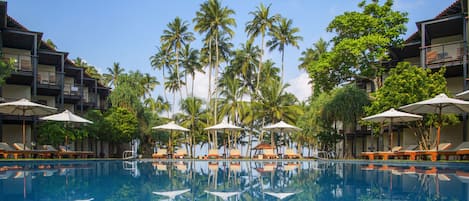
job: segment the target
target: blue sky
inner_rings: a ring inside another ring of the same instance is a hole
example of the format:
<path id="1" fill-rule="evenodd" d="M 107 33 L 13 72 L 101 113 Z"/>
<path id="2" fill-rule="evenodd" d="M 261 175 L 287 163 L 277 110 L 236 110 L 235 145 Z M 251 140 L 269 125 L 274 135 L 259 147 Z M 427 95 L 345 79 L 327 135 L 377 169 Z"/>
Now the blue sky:
<path id="1" fill-rule="evenodd" d="M 156 47 L 160 45 L 159 38 L 168 23 L 178 16 L 187 21 L 193 26 L 192 21 L 203 0 L 141 0 L 137 1 L 125 0 L 77 0 L 73 1 L 55 0 L 18 0 L 8 2 L 8 14 L 32 31 L 44 32 L 44 39 L 51 39 L 57 46 L 60 51 L 70 52 L 69 59 L 80 57 L 103 72 L 115 62 L 119 62 L 126 70 L 139 70 L 157 76 L 158 80 L 162 82 L 161 72 L 153 71 L 148 58 L 155 53 Z M 305 85 L 307 78 L 306 74 L 297 69 L 298 61 L 302 51 L 320 38 L 330 39 L 333 35 L 325 31 L 326 26 L 336 15 L 340 15 L 345 11 L 357 10 L 357 4 L 362 0 L 329 0 L 325 1 L 309 0 L 242 0 L 232 1 L 224 0 L 223 4 L 234 10 L 237 23 L 236 33 L 232 42 L 237 47 L 246 41 L 245 25 L 252 17 L 249 12 L 254 11 L 261 2 L 267 5 L 271 4 L 271 13 L 279 13 L 283 16 L 292 19 L 295 26 L 300 28 L 300 35 L 305 39 L 300 42 L 300 48 L 287 48 L 285 62 L 285 80 L 292 84 L 289 90 L 297 95 L 300 99 L 304 99 L 309 93 L 309 89 Z M 416 30 L 415 22 L 432 18 L 454 2 L 454 0 L 395 0 L 395 9 L 409 13 L 408 36 Z M 266 58 L 271 58 L 280 66 L 280 52 L 266 52 Z M 199 75 L 198 79 L 199 83 L 196 87 L 201 92 L 205 92 L 207 83 L 203 76 Z M 192 46 L 199 48 L 200 44 L 197 40 Z M 160 88 L 154 93 L 161 94 Z M 199 40 L 201 35 L 195 34 Z"/>

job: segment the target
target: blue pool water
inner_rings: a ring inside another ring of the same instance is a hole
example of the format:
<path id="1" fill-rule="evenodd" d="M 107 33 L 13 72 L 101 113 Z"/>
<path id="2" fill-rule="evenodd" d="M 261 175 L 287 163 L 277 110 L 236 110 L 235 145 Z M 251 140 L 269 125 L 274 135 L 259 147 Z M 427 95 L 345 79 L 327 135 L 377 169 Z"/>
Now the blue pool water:
<path id="1" fill-rule="evenodd" d="M 273 161 L 269 162 L 254 161 L 250 162 L 216 161 L 179 161 L 158 162 L 150 161 L 119 161 L 21 162 L 14 164 L 10 162 L 0 162 L 0 200 L 70 201 L 81 200 L 107 201 L 183 200 L 318 200 L 423 200 L 469 200 L 469 166 L 464 164 L 433 167 L 418 163 L 413 166 L 373 164 L 322 161 L 288 162 Z"/>

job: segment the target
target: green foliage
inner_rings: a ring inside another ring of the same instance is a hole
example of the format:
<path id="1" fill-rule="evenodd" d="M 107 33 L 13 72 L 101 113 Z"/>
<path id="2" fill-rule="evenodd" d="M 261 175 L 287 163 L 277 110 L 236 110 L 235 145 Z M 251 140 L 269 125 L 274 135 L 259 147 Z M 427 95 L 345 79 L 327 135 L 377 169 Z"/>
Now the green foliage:
<path id="1" fill-rule="evenodd" d="M 370 102 L 368 96 L 364 90 L 358 88 L 355 84 L 351 84 L 340 88 L 335 89 L 332 93 L 332 97 L 331 101 L 327 103 L 324 107 L 323 112 L 323 116 L 326 121 L 331 123 L 335 121 L 340 121 L 346 124 L 355 124 L 359 118 L 363 116 L 364 112 L 364 106 L 367 106 Z"/>
<path id="2" fill-rule="evenodd" d="M 405 24 L 408 20 L 407 13 L 392 10 L 393 0 L 386 0 L 384 4 L 380 5 L 378 0 L 374 0 L 368 4 L 364 0 L 358 5 L 362 12 L 347 12 L 334 18 L 327 28 L 328 32 L 333 32 L 337 34 L 332 40 L 334 46 L 330 52 L 321 56 L 319 60 L 310 64 L 307 70 L 314 82 L 317 91 L 329 91 L 334 87 L 348 80 L 361 79 L 369 80 L 374 82 L 376 88 L 381 87 L 381 76 L 385 69 L 381 62 L 389 59 L 387 53 L 389 47 L 394 46 L 399 46 L 402 42 L 401 36 L 405 33 L 406 29 Z"/>
<path id="3" fill-rule="evenodd" d="M 389 75 L 385 81 L 383 86 L 371 95 L 374 97 L 371 105 L 365 109 L 367 115 L 371 115 L 379 113 L 392 108 L 398 108 L 405 105 L 432 98 L 441 93 L 447 93 L 445 74 L 445 68 L 442 68 L 437 72 L 432 73 L 431 69 L 426 69 L 414 66 L 407 62 L 401 62 L 394 68 L 390 70 Z M 432 144 L 430 141 L 428 126 L 436 126 L 437 120 L 436 115 L 425 115 L 424 122 L 415 122 L 407 124 L 414 130 L 414 133 L 420 142 L 424 147 L 428 147 Z M 444 124 L 452 124 L 458 121 L 455 115 L 444 115 Z"/>
<path id="4" fill-rule="evenodd" d="M 128 142 L 133 138 L 137 136 L 139 130 L 137 117 L 131 112 L 127 109 L 121 107 L 111 108 L 109 115 L 105 116 L 105 120 L 109 122 L 110 126 L 109 132 L 113 134 L 110 141 L 115 142 Z"/>
<path id="5" fill-rule="evenodd" d="M 15 70 L 14 68 L 13 61 L 14 63 L 13 59 L 11 59 L 8 61 L 0 60 L 0 88 L 4 83 L 5 85 L 6 78 L 8 78 L 11 74 L 11 72 Z"/>
<path id="6" fill-rule="evenodd" d="M 93 138 L 97 140 L 109 140 L 113 137 L 109 131 L 110 126 L 111 127 L 110 123 L 106 120 L 104 116 L 100 110 L 88 110 L 84 117 L 89 120 L 93 122 L 93 124 L 88 124 L 82 127 L 89 133 L 89 137 Z"/>
<path id="7" fill-rule="evenodd" d="M 46 122 L 41 122 L 38 126 L 38 133 L 37 144 L 40 145 L 53 145 L 55 146 L 63 144 L 65 138 L 65 134 L 66 130 L 63 124 L 63 122 L 58 122 L 48 121 Z"/>

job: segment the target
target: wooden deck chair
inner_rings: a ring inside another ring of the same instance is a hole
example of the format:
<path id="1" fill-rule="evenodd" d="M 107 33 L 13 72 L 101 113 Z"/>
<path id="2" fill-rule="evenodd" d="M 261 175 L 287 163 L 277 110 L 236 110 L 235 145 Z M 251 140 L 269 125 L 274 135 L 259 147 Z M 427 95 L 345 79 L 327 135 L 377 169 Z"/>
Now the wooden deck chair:
<path id="1" fill-rule="evenodd" d="M 462 154 L 457 155 L 458 151 L 463 152 L 465 151 L 463 150 L 468 150 L 468 155 L 469 153 L 469 142 L 463 142 L 457 146 L 456 147 L 445 150 L 438 151 L 438 155 L 444 156 L 446 160 L 448 160 L 450 156 L 461 156 L 462 158 Z"/>
<path id="2" fill-rule="evenodd" d="M 277 155 L 274 153 L 274 149 L 263 149 L 263 158 L 269 159 L 273 159 L 277 158 Z"/>
<path id="3" fill-rule="evenodd" d="M 72 149 L 68 148 L 64 146 L 59 146 L 59 154 L 63 155 L 67 155 L 76 158 L 80 157 L 83 158 L 93 157 L 94 155 L 94 153 L 90 151 L 76 151 Z"/>
<path id="4" fill-rule="evenodd" d="M 27 146 L 21 143 L 13 143 L 13 147 L 18 150 L 24 152 L 24 156 L 27 158 L 34 156 L 36 156 L 42 158 L 52 158 L 52 156 L 55 152 L 56 151 L 43 150 L 41 149 L 37 150 L 33 150 Z"/>
<path id="5" fill-rule="evenodd" d="M 438 153 L 440 150 L 442 151 L 446 150 L 451 147 L 451 143 L 440 143 L 438 146 L 438 152 L 435 150 L 437 150 L 436 147 L 432 149 L 429 150 L 417 151 L 415 156 L 417 157 L 420 156 L 430 156 L 430 160 L 432 161 L 436 161 L 438 157 Z"/>
<path id="6" fill-rule="evenodd" d="M 233 159 L 239 159 L 241 157 L 241 153 L 239 149 L 231 149 L 230 152 L 230 158 Z"/>
<path id="7" fill-rule="evenodd" d="M 166 158 L 167 156 L 167 149 L 159 149 L 157 152 L 152 154 L 152 158 L 156 159 L 161 158 Z"/>
<path id="8" fill-rule="evenodd" d="M 388 160 L 388 159 L 390 155 L 394 155 L 394 154 L 402 149 L 402 146 L 395 146 L 389 151 L 383 151 L 375 152 L 374 155 L 375 158 L 382 158 L 382 160 Z"/>
<path id="9" fill-rule="evenodd" d="M 176 158 L 181 158 L 181 159 L 186 157 L 188 155 L 186 150 L 184 149 L 177 149 L 179 150 L 175 150 L 177 151 L 175 152 L 173 157 Z"/>
<path id="10" fill-rule="evenodd" d="M 3 158 L 8 158 L 9 155 L 12 155 L 14 159 L 18 159 L 18 157 L 19 155 L 24 156 L 24 152 L 22 151 L 17 150 L 14 148 L 13 148 L 8 144 L 4 142 L 0 142 L 0 154 L 3 155 Z"/>
<path id="11" fill-rule="evenodd" d="M 210 159 L 219 159 L 220 157 L 219 152 L 218 154 L 218 149 L 210 149 L 208 155 L 206 156 Z"/>
<path id="12" fill-rule="evenodd" d="M 286 158 L 293 159 L 299 159 L 300 157 L 300 155 L 296 153 L 293 149 L 286 149 L 285 152 L 285 154 L 284 154 Z"/>

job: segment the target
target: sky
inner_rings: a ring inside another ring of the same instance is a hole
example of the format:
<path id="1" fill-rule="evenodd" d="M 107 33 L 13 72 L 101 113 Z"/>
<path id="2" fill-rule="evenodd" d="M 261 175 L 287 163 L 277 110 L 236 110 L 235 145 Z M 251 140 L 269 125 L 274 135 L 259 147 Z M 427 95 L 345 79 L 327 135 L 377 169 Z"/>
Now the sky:
<path id="1" fill-rule="evenodd" d="M 156 47 L 160 45 L 160 37 L 169 22 L 178 16 L 189 23 L 192 31 L 194 26 L 192 20 L 204 1 L 200 0 L 102 0 L 98 1 L 94 0 L 9 0 L 8 5 L 8 14 L 30 30 L 44 33 L 43 40 L 51 39 L 56 45 L 59 51 L 69 52 L 68 59 L 82 58 L 89 64 L 97 67 L 99 73 L 105 73 L 107 68 L 112 66 L 114 62 L 119 62 L 127 71 L 136 70 L 156 76 L 159 81 L 164 82 L 161 73 L 152 69 L 149 58 L 156 53 Z M 346 11 L 358 10 L 357 4 L 362 0 L 229 0 L 222 0 L 222 4 L 232 9 L 237 13 L 233 16 L 238 24 L 232 42 L 236 48 L 246 41 L 245 24 L 253 17 L 248 13 L 256 10 L 260 3 L 271 6 L 271 12 L 280 14 L 285 17 L 293 20 L 293 25 L 300 29 L 299 35 L 304 38 L 299 43 L 300 48 L 287 47 L 285 53 L 285 79 L 291 86 L 286 90 L 293 93 L 301 100 L 305 100 L 310 94 L 310 88 L 307 84 L 309 76 L 303 71 L 298 70 L 299 63 L 298 59 L 303 51 L 321 38 L 328 40 L 335 35 L 326 31 L 327 24 L 336 16 Z M 456 0 L 395 0 L 394 9 L 408 13 L 409 20 L 407 33 L 404 38 L 410 35 L 416 31 L 416 22 L 433 18 Z M 203 98 L 207 97 L 208 80 L 207 75 L 196 75 L 195 94 Z M 280 68 L 281 62 L 281 54 L 277 51 L 272 52 L 266 51 L 264 58 L 271 58 Z M 201 47 L 200 40 L 202 36 L 195 32 L 196 40 L 192 45 L 195 49 Z M 154 95 L 164 95 L 160 86 L 155 90 Z"/>

